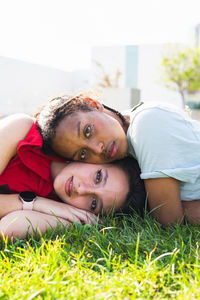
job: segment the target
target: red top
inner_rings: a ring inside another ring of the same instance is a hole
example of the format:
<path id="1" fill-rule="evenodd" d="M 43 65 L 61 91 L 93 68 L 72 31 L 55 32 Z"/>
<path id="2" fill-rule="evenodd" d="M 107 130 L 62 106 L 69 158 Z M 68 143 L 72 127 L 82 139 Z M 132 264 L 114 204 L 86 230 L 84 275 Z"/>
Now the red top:
<path id="1" fill-rule="evenodd" d="M 51 176 L 51 161 L 63 161 L 62 159 L 43 154 L 41 150 L 42 144 L 42 138 L 40 134 L 37 129 L 37 125 L 38 124 L 34 123 L 27 135 L 25 139 L 20 141 L 17 148 L 17 155 L 10 161 L 5 170 L 0 177 L 0 193 L 19 193 L 23 191 L 31 191 L 42 197 L 47 197 L 52 192 L 53 188 Z"/>

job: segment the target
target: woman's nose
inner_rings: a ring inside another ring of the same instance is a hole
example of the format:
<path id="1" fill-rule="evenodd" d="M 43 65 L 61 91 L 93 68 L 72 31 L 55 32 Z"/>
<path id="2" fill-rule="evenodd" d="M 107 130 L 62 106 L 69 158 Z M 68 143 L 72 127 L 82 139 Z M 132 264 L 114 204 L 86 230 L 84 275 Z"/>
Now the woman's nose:
<path id="1" fill-rule="evenodd" d="M 103 153 L 105 151 L 104 144 L 103 142 L 94 142 L 92 143 L 91 141 L 90 148 L 94 153 L 99 154 Z"/>
<path id="2" fill-rule="evenodd" d="M 78 194 L 84 196 L 82 195 L 86 195 L 94 193 L 94 186 L 93 188 L 90 184 L 83 182 L 79 182 L 79 183 L 76 189 Z"/>

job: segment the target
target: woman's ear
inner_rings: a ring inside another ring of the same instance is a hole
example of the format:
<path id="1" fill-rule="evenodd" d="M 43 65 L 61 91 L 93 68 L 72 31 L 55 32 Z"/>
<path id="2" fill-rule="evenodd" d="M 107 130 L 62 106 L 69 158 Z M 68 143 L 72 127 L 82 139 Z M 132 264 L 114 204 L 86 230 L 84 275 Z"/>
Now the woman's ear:
<path id="1" fill-rule="evenodd" d="M 87 101 L 90 106 L 100 111 L 103 111 L 104 109 L 103 104 L 95 99 L 94 99 L 87 97 L 86 96 L 85 101 Z"/>
<path id="2" fill-rule="evenodd" d="M 103 112 L 104 108 L 103 104 L 100 102 L 96 100 L 95 101 L 96 103 L 96 107 L 99 111 Z"/>

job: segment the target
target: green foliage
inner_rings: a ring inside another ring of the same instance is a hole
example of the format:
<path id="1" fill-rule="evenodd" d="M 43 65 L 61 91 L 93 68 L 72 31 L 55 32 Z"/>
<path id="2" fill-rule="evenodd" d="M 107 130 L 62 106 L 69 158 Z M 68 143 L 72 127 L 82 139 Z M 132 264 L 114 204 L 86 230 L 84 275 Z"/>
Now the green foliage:
<path id="1" fill-rule="evenodd" d="M 59 227 L 46 233 L 41 237 L 27 237 L 26 241 L 19 240 L 11 243 L 1 240 L 0 263 L 0 299 L 105 299 L 199 299 L 200 279 L 200 251 L 199 246 L 200 234 L 199 227 L 188 224 L 184 226 L 178 225 L 174 228 L 163 229 L 160 224 L 153 220 L 147 214 L 143 220 L 137 215 L 131 217 L 106 218 L 104 225 L 95 226 L 74 224 L 68 229 Z"/>
<path id="2" fill-rule="evenodd" d="M 167 52 L 163 57 L 161 63 L 161 68 L 162 74 L 161 80 L 163 84 L 167 87 L 171 89 L 176 90 L 182 95 L 183 103 L 185 100 L 184 94 L 187 93 L 198 91 L 200 88 L 200 49 L 196 47 L 192 48 L 188 47 L 183 47 L 181 48 L 175 47 L 173 48 L 169 48 Z"/>

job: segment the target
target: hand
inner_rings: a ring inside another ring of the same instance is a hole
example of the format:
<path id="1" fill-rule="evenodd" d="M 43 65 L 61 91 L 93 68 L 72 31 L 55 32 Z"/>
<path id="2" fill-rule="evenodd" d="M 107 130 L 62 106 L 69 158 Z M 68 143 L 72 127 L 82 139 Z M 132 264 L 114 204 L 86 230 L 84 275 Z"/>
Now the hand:
<path id="1" fill-rule="evenodd" d="M 67 220 L 72 223 L 75 222 L 82 224 L 82 223 L 87 224 L 92 224 L 96 223 L 99 219 L 99 217 L 92 213 L 72 206 L 65 203 L 59 202 L 49 199 L 41 197 L 37 197 L 36 201 L 34 203 L 33 210 L 36 211 L 47 214 L 56 216 L 57 217 Z"/>
<path id="2" fill-rule="evenodd" d="M 99 218 L 94 214 L 88 211 L 83 210 L 72 206 L 64 203 L 60 203 L 63 205 L 62 212 L 62 213 L 58 215 L 66 220 L 70 221 L 71 223 L 76 222 L 82 224 L 82 223 L 87 224 L 91 224 L 97 223 Z M 58 216 L 57 214 L 56 216 Z"/>

